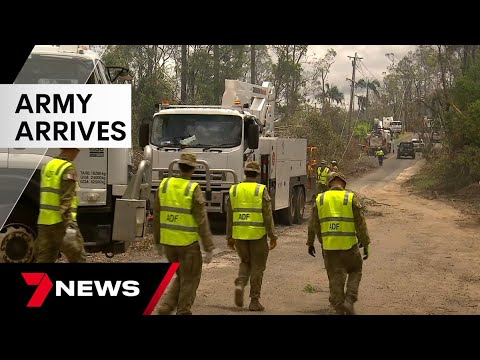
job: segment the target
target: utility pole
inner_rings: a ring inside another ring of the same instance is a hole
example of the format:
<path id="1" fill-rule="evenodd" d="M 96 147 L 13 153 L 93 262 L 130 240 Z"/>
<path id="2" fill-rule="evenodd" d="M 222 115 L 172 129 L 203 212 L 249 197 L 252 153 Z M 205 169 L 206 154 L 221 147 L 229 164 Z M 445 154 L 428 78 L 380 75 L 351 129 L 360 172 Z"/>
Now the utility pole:
<path id="1" fill-rule="evenodd" d="M 353 69 L 351 83 L 351 91 L 350 102 L 348 118 L 348 122 L 347 135 L 349 134 L 351 125 L 351 118 L 353 110 L 354 100 L 355 81 L 356 63 L 357 59 L 359 59 L 360 60 L 364 58 L 359 58 L 355 52 L 355 56 L 353 58 L 352 65 Z M 351 59 L 353 57 L 349 56 L 347 56 Z"/>

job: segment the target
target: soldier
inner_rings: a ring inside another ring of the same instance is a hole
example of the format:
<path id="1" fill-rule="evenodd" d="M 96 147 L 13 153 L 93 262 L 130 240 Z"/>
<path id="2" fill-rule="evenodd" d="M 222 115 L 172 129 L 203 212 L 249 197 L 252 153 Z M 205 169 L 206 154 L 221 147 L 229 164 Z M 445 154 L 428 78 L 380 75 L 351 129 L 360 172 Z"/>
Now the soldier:
<path id="1" fill-rule="evenodd" d="M 328 178 L 330 190 L 318 195 L 312 211 L 312 216 L 309 224 L 307 245 L 309 254 L 315 258 L 315 251 L 314 242 L 316 234 L 322 246 L 322 253 L 329 281 L 330 294 L 329 301 L 338 314 L 355 314 L 353 304 L 357 301 L 359 286 L 362 275 L 362 258 L 359 248 L 363 247 L 364 253 L 363 261 L 367 259 L 370 253 L 370 240 L 365 219 L 362 211 L 362 207 L 356 195 L 351 191 L 345 190 L 346 180 L 341 173 L 330 172 Z"/>
<path id="2" fill-rule="evenodd" d="M 206 253 L 203 262 L 210 263 L 212 259 L 212 252 L 214 247 L 205 204 L 205 199 L 198 183 L 191 181 L 197 162 L 195 155 L 183 153 L 178 163 L 180 170 L 180 178 L 164 178 L 158 189 L 154 209 L 154 240 L 156 245 L 161 244 L 169 262 L 180 262 L 175 279 L 170 290 L 166 295 L 165 301 L 159 308 L 157 312 L 161 315 L 170 314 L 176 309 L 176 315 L 192 315 L 191 308 L 194 302 L 201 277 L 202 269 L 202 255 L 199 243 L 199 238 Z"/>
<path id="3" fill-rule="evenodd" d="M 38 236 L 34 245 L 34 255 L 37 263 L 54 263 L 58 258 L 60 253 L 64 253 L 69 262 L 86 262 L 86 257 L 83 238 L 77 224 L 77 213 L 78 199 L 76 193 L 78 187 L 76 170 L 73 162 L 81 150 L 77 148 L 62 148 L 59 156 L 48 162 L 42 170 L 40 194 L 40 209 L 38 219 Z M 73 235 L 70 239 L 64 238 L 67 231 Z"/>
<path id="4" fill-rule="evenodd" d="M 251 161 L 246 164 L 244 171 L 246 178 L 242 183 L 234 185 L 230 188 L 227 215 L 227 244 L 232 250 L 236 249 L 241 261 L 239 268 L 238 276 L 235 281 L 235 305 L 243 308 L 244 296 L 244 288 L 250 280 L 250 300 L 249 311 L 263 311 L 264 307 L 259 303 L 263 276 L 266 266 L 269 250 L 273 250 L 276 246 L 277 237 L 274 233 L 274 226 L 272 213 L 271 200 L 265 185 L 257 183 L 257 178 L 260 173 L 260 164 L 255 161 Z M 267 233 L 270 240 L 270 246 L 267 242 Z"/>
<path id="5" fill-rule="evenodd" d="M 337 172 L 338 172 L 338 168 L 336 160 L 332 160 L 331 163 L 330 167 L 330 171 Z"/>
<path id="6" fill-rule="evenodd" d="M 330 169 L 327 165 L 327 164 L 326 160 L 322 160 L 320 164 L 320 166 L 317 170 L 317 194 L 321 193 L 328 190 L 327 181 L 327 176 L 330 171 Z"/>

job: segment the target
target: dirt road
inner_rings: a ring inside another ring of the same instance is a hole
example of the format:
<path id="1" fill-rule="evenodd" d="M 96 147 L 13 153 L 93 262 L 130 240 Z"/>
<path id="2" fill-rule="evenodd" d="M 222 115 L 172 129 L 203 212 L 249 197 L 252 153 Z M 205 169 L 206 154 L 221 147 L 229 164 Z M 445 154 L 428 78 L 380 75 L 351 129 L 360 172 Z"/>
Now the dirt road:
<path id="1" fill-rule="evenodd" d="M 480 220 L 476 218 L 467 218 L 458 211 L 442 202 L 420 198 L 402 188 L 401 184 L 423 165 L 424 159 L 402 160 L 391 157 L 384 162 L 384 166 L 358 179 L 352 179 L 347 187 L 366 197 L 368 202 L 367 221 L 372 242 L 372 254 L 365 264 L 359 299 L 356 307 L 358 314 L 480 314 Z M 264 279 L 261 302 L 267 309 L 261 314 L 332 314 L 328 301 L 328 283 L 321 256 L 314 258 L 308 255 L 306 245 L 307 223 L 299 226 L 278 228 L 280 236 L 277 248 L 270 253 Z M 202 278 L 193 310 L 194 314 L 259 314 L 236 308 L 233 303 L 234 280 L 238 270 L 238 258 L 235 252 L 226 249 L 224 236 L 215 236 L 219 249 L 211 264 L 204 265 Z M 109 261 L 132 261 L 139 262 L 162 261 L 150 248 L 137 248 L 124 255 L 118 256 Z M 98 257 L 99 261 L 107 261 L 104 257 Z M 247 297 L 249 288 L 245 288 Z"/>

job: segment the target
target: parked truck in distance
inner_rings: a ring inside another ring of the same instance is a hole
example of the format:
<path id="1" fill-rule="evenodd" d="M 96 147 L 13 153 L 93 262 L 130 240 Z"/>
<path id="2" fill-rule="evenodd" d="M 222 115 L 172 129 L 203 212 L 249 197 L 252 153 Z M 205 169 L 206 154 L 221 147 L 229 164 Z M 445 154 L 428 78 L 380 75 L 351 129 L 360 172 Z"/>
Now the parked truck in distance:
<path id="1" fill-rule="evenodd" d="M 392 149 L 392 144 L 390 132 L 388 130 L 378 129 L 377 131 L 373 131 L 369 134 L 365 140 L 365 144 L 368 155 L 373 156 L 378 147 L 379 147 L 383 150 L 385 154 L 390 153 Z"/>

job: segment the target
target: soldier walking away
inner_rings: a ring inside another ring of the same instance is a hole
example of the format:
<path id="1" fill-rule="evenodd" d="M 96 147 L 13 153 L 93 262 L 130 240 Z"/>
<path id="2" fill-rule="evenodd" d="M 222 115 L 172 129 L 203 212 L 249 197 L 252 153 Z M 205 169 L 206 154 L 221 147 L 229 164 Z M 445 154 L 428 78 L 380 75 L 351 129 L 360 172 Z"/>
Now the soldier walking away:
<path id="1" fill-rule="evenodd" d="M 194 302 L 201 277 L 202 269 L 202 262 L 210 263 L 212 259 L 212 253 L 214 246 L 206 209 L 205 199 L 198 183 L 191 180 L 197 161 L 195 155 L 187 153 L 183 153 L 178 163 L 180 171 L 180 178 L 164 178 L 158 189 L 154 207 L 154 242 L 162 247 L 169 262 L 179 262 L 180 264 L 170 290 L 166 295 L 164 303 L 160 305 L 157 312 L 160 316 L 170 314 L 176 309 L 176 315 L 192 315 L 191 308 Z M 199 238 L 206 253 L 203 261 L 199 242 Z"/>
<path id="2" fill-rule="evenodd" d="M 277 237 L 274 233 L 274 227 L 271 200 L 265 185 L 256 182 L 261 172 L 259 163 L 254 160 L 245 164 L 244 173 L 246 178 L 242 183 L 234 185 L 230 188 L 227 215 L 227 244 L 232 250 L 236 249 L 241 261 L 239 268 L 238 276 L 235 281 L 235 305 L 243 308 L 244 298 L 244 289 L 250 279 L 250 300 L 249 311 L 263 311 L 265 307 L 259 302 L 263 277 L 269 252 L 275 248 L 277 243 Z M 267 243 L 267 234 L 270 239 L 270 244 Z"/>
<path id="3" fill-rule="evenodd" d="M 338 165 L 336 160 L 332 160 L 329 169 L 330 167 L 330 171 L 337 172 L 338 172 Z"/>
<path id="4" fill-rule="evenodd" d="M 327 181 L 327 176 L 330 171 L 330 169 L 327 165 L 327 164 L 326 160 L 322 160 L 317 170 L 317 194 L 321 193 L 328 190 Z"/>
<path id="5" fill-rule="evenodd" d="M 55 263 L 60 253 L 64 253 L 70 263 L 81 263 L 86 262 L 86 256 L 84 248 L 84 241 L 77 223 L 77 213 L 78 199 L 76 193 L 78 189 L 77 174 L 73 162 L 80 152 L 79 148 L 62 148 L 60 155 L 47 163 L 42 170 L 41 176 L 40 201 L 40 209 L 38 219 L 38 236 L 34 245 L 34 255 L 37 263 Z"/>
<path id="6" fill-rule="evenodd" d="M 307 245 L 309 254 L 315 258 L 315 250 L 314 243 L 316 234 L 322 247 L 322 253 L 329 281 L 330 294 L 329 301 L 338 314 L 355 315 L 354 304 L 358 298 L 359 287 L 362 275 L 362 269 L 363 261 L 367 259 L 370 253 L 370 240 L 366 223 L 361 205 L 355 193 L 345 189 L 346 179 L 341 173 L 331 172 L 328 177 L 329 190 L 317 196 L 312 212 L 312 216 L 309 224 Z M 363 248 L 364 256 L 362 260 L 359 248 Z"/>

